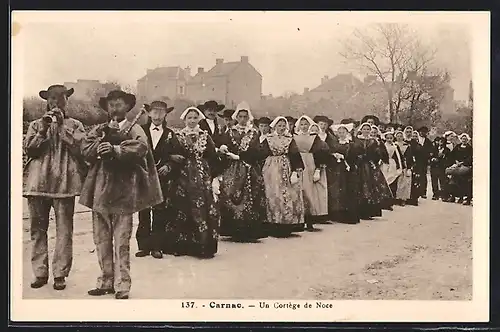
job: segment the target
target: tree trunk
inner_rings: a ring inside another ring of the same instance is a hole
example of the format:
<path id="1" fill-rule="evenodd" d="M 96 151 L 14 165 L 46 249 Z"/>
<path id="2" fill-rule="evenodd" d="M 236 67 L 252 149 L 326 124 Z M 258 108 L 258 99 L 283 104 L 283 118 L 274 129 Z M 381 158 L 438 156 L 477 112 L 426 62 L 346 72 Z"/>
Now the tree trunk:
<path id="1" fill-rule="evenodd" d="M 392 89 L 390 89 L 388 90 L 388 94 L 389 112 L 389 121 L 391 124 L 394 120 L 394 106 L 392 101 L 393 99 L 393 94 Z"/>

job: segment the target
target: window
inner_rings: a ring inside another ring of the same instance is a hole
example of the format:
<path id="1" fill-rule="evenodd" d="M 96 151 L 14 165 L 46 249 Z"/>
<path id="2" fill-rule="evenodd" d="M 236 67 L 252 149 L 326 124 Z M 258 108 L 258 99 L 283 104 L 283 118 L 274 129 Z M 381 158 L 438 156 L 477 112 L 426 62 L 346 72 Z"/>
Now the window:
<path id="1" fill-rule="evenodd" d="M 179 86 L 179 94 L 182 95 L 184 94 L 184 86 Z"/>

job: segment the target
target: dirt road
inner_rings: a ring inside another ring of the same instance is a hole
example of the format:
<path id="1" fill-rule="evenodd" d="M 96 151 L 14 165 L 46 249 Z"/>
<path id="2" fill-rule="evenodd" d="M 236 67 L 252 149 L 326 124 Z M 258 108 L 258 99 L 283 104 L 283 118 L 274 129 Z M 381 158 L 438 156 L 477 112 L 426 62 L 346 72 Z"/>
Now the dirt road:
<path id="1" fill-rule="evenodd" d="M 259 243 L 246 244 L 221 241 L 218 254 L 214 259 L 203 261 L 194 258 L 166 256 L 163 260 L 132 257 L 132 283 L 131 298 L 144 299 L 198 298 L 241 299 L 347 299 L 466 300 L 472 299 L 472 207 L 421 199 L 420 207 L 397 207 L 391 212 L 384 212 L 384 217 L 371 221 L 363 221 L 357 225 L 334 224 L 316 226 L 321 230 L 313 233 L 302 233 L 296 237 L 285 239 L 266 238 Z M 99 270 L 92 240 L 90 213 L 84 212 L 75 214 L 74 266 L 65 291 L 56 293 L 50 285 L 36 291 L 28 287 L 32 277 L 29 254 L 30 246 L 27 220 L 25 219 L 24 245 L 23 298 L 58 298 L 87 299 L 86 291 L 94 286 Z M 54 243 L 54 226 L 49 231 L 51 250 Z M 132 243 L 132 256 L 137 248 L 134 237 Z M 76 210 L 86 210 L 80 206 Z"/>

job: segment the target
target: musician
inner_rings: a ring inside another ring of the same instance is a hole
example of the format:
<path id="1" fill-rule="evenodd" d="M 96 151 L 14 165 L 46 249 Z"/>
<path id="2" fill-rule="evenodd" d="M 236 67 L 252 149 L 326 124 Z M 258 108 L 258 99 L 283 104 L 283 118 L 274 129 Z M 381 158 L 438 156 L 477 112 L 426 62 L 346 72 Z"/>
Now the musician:
<path id="1" fill-rule="evenodd" d="M 197 108 L 204 113 L 205 119 L 202 119 L 199 124 L 200 129 L 208 131 L 209 134 L 214 141 L 214 143 L 219 135 L 220 131 L 219 125 L 217 119 L 217 114 L 225 108 L 225 105 L 219 104 L 214 100 L 210 100 L 199 106 Z"/>
<path id="2" fill-rule="evenodd" d="M 159 180 L 152 153 L 148 147 L 148 139 L 140 125 L 136 124 L 138 116 L 130 120 L 126 116 L 135 105 L 136 99 L 134 95 L 118 90 L 113 90 L 106 97 L 100 99 L 99 104 L 119 126 L 119 133 L 110 137 L 110 128 L 108 124 L 98 125 L 89 132 L 82 143 L 82 153 L 91 165 L 81 193 L 80 204 L 92 208 L 93 233 L 101 274 L 97 280 L 97 287 L 87 293 L 92 296 L 99 296 L 116 293 L 115 299 L 128 299 L 131 286 L 130 269 L 130 240 L 132 233 L 132 217 L 134 213 L 156 205 L 163 201 Z"/>
<path id="3" fill-rule="evenodd" d="M 52 207 L 55 213 L 56 239 L 52 265 L 52 271 L 54 278 L 53 288 L 58 291 L 66 288 L 65 280 L 68 276 L 72 267 L 73 251 L 73 221 L 75 196 L 79 196 L 84 177 L 84 166 L 81 162 L 79 145 L 85 134 L 83 126 L 81 122 L 68 116 L 66 110 L 68 98 L 74 93 L 74 89 L 68 89 L 62 85 L 52 85 L 46 90 L 39 91 L 39 96 L 47 102 L 47 113 L 41 118 L 31 122 L 23 143 L 26 154 L 29 159 L 25 167 L 23 195 L 27 200 L 30 216 L 30 228 L 32 244 L 31 260 L 35 279 L 31 284 L 31 288 L 40 288 L 47 284 L 49 275 L 48 256 L 48 243 L 47 232 L 49 225 L 49 212 Z"/>
<path id="4" fill-rule="evenodd" d="M 172 180 L 175 178 L 177 164 L 182 162 L 184 157 L 175 153 L 179 148 L 179 143 L 173 131 L 167 127 L 166 117 L 175 107 L 169 107 L 164 101 L 153 101 L 150 106 L 150 110 L 148 114 L 148 122 L 142 127 L 148 139 L 148 144 L 152 152 L 156 167 L 159 177 L 163 196 L 166 201 L 168 200 L 168 195 Z M 139 212 L 139 223 L 136 234 L 136 238 L 139 251 L 134 255 L 137 257 L 144 257 L 149 255 L 160 260 L 163 256 L 163 250 L 167 244 L 165 236 L 165 228 L 169 217 L 166 207 L 167 202 L 163 202 L 156 206 L 147 208 Z"/>

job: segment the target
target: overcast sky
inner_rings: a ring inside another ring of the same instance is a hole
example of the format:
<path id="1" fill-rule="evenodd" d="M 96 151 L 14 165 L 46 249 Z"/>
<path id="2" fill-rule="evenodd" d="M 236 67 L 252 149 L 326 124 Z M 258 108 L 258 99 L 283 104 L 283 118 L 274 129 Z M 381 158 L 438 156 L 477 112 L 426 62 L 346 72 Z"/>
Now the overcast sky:
<path id="1" fill-rule="evenodd" d="M 231 20 L 204 22 L 167 22 L 153 18 L 149 21 L 135 22 L 111 20 L 88 23 L 78 21 L 33 23 L 23 24 L 21 32 L 25 40 L 24 67 L 24 95 L 34 95 L 51 84 L 80 79 L 116 80 L 123 84 L 135 86 L 137 79 L 143 76 L 148 68 L 159 66 L 191 66 L 193 75 L 198 67 L 203 67 L 207 70 L 214 66 L 216 58 L 222 58 L 226 61 L 239 61 L 241 55 L 248 55 L 251 64 L 263 75 L 263 93 L 278 95 L 290 90 L 301 93 L 304 87 L 315 88 L 325 74 L 332 77 L 337 74 L 353 71 L 339 56 L 339 40 L 348 36 L 354 26 L 336 22 L 324 15 L 311 20 L 296 21 L 289 19 L 278 24 L 276 20 Z M 459 25 L 439 24 L 417 26 L 426 40 L 431 40 L 439 46 L 437 62 L 448 67 L 452 74 L 452 85 L 455 90 L 455 100 L 466 100 L 468 96 L 468 85 L 471 78 L 467 28 Z"/>

